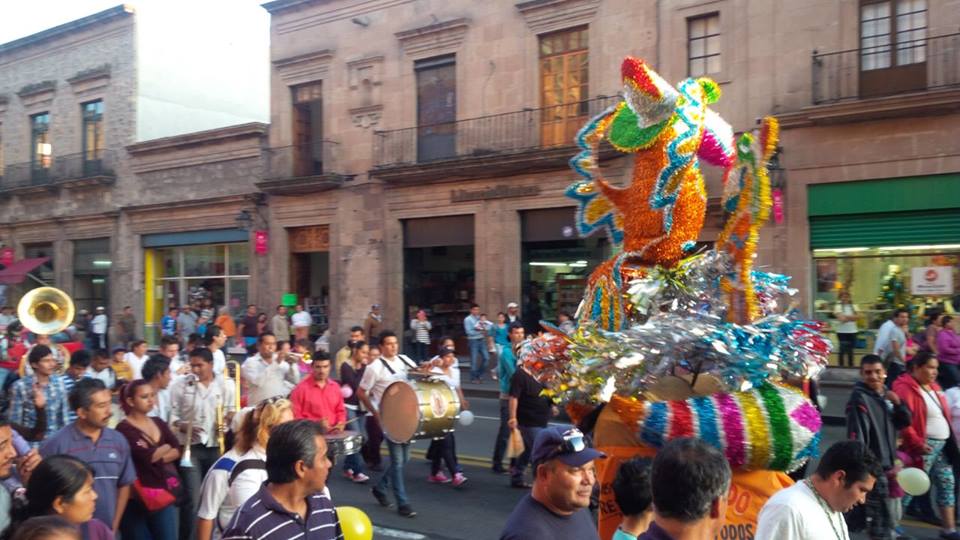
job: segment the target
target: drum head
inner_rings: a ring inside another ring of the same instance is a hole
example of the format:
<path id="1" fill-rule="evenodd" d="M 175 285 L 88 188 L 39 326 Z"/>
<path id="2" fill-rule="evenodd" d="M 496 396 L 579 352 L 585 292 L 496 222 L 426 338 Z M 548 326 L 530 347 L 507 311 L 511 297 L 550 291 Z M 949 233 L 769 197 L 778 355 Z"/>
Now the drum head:
<path id="1" fill-rule="evenodd" d="M 387 387 L 380 401 L 380 413 L 382 428 L 387 438 L 395 443 L 408 443 L 417 432 L 420 421 L 419 406 L 419 399 L 414 389 L 407 382 L 397 381 Z"/>

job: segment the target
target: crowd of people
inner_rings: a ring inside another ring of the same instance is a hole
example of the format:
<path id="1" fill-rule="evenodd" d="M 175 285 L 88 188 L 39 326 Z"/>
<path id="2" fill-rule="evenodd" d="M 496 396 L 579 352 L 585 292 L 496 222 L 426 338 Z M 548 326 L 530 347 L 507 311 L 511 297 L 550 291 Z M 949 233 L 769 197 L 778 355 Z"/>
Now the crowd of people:
<path id="1" fill-rule="evenodd" d="M 309 313 L 298 305 L 290 316 L 282 305 L 269 321 L 252 305 L 239 320 L 218 318 L 233 334 L 193 309 L 170 309 L 156 353 L 133 335 L 108 351 L 99 345 L 70 352 L 47 336 L 26 334 L 14 319 L 2 344 L 7 357 L 19 345 L 22 361 L 4 368 L 4 415 L 0 425 L 0 538 L 23 538 L 27 529 L 85 539 L 134 538 L 140 539 L 287 538 L 311 530 L 310 538 L 338 538 L 340 527 L 326 480 L 335 460 L 346 480 L 369 485 L 373 500 L 407 518 L 417 515 L 405 486 L 404 468 L 410 456 L 410 444 L 385 438 L 379 407 L 387 386 L 414 373 L 427 374 L 453 388 L 464 411 L 470 407 L 461 385 L 456 339 L 445 336 L 435 339 L 427 312 L 417 312 L 403 337 L 385 328 L 376 304 L 362 323 L 351 328 L 346 345 L 329 355 L 326 336 L 311 342 Z M 760 514 L 754 537 L 765 539 L 849 538 L 849 530 L 864 530 L 874 539 L 900 538 L 901 508 L 941 525 L 941 538 L 957 539 L 954 466 L 960 465 L 954 418 L 960 419 L 955 320 L 949 315 L 936 315 L 919 343 L 902 330 L 910 313 L 898 311 L 880 331 L 876 353 L 861 358 L 860 378 L 847 407 L 849 441 L 834 445 L 824 454 L 812 476 L 770 498 Z M 581 430 L 548 425 L 559 412 L 535 376 L 518 359 L 529 336 L 513 302 L 491 322 L 475 304 L 462 324 L 474 383 L 489 376 L 499 384 L 500 420 L 491 462 L 492 472 L 509 476 L 509 486 L 528 490 L 503 527 L 502 538 L 596 538 L 597 530 L 588 510 L 596 489 L 595 460 L 604 459 Z M 666 445 L 653 460 L 635 458 L 621 465 L 612 487 L 623 519 L 615 540 L 713 538 L 724 519 L 731 472 L 721 453 L 697 439 L 679 439 Z M 459 486 L 469 481 L 458 461 L 454 433 L 448 433 L 430 443 L 428 483 Z M 936 494 L 911 500 L 897 485 L 897 472 L 910 465 L 928 471 Z M 327 451 L 335 437 L 349 432 L 363 435 L 361 451 L 338 457 Z M 225 350 L 231 343 L 249 350 L 242 361 L 228 361 Z M 522 452 L 507 451 L 512 435 L 523 441 Z"/>

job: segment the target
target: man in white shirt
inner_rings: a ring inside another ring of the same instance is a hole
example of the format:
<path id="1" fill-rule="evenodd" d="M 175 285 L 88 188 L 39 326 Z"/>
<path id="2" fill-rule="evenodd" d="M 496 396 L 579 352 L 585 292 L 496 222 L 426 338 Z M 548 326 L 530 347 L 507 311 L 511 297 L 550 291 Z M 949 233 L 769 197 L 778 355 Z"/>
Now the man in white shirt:
<path id="1" fill-rule="evenodd" d="M 902 308 L 898 308 L 893 313 L 892 317 L 882 325 L 878 331 L 873 353 L 881 357 L 888 366 L 887 370 L 888 374 L 887 383 L 888 388 L 892 387 L 892 383 L 905 371 L 905 347 L 906 337 L 900 327 L 909 322 L 909 310 Z"/>
<path id="2" fill-rule="evenodd" d="M 223 350 L 227 341 L 227 337 L 223 330 L 217 325 L 208 325 L 205 337 L 206 346 L 210 351 L 213 357 L 213 368 L 215 376 L 223 377 L 227 377 L 226 368 L 226 359 Z"/>
<path id="3" fill-rule="evenodd" d="M 883 474 L 881 464 L 869 449 L 860 441 L 840 441 L 831 446 L 822 457 L 814 474 L 808 478 L 778 492 L 766 502 L 760 511 L 755 540 L 848 540 L 850 536 L 843 514 L 859 504 L 864 504 L 867 495 L 873 488 L 877 477 Z"/>
<path id="4" fill-rule="evenodd" d="M 296 305 L 296 311 L 291 318 L 293 330 L 295 336 L 295 340 L 307 339 L 309 336 L 309 330 L 313 323 L 312 318 L 310 315 L 302 305 Z"/>
<path id="5" fill-rule="evenodd" d="M 366 368 L 358 389 L 357 397 L 380 424 L 379 406 L 383 394 L 390 385 L 397 381 L 406 380 L 408 371 L 416 368 L 416 364 L 408 358 L 398 354 L 399 342 L 395 333 L 388 330 L 381 333 L 380 345 L 382 356 L 378 359 L 372 361 Z M 390 463 L 383 473 L 377 485 L 372 488 L 373 495 L 381 505 L 386 507 L 390 505 L 386 495 L 387 486 L 392 487 L 398 506 L 398 513 L 405 517 L 414 517 L 416 513 L 409 504 L 406 495 L 402 468 L 409 458 L 409 443 L 400 444 L 392 442 L 388 437 L 387 442 L 390 458 Z"/>
<path id="6" fill-rule="evenodd" d="M 191 466 L 179 468 L 186 494 L 186 502 L 181 506 L 180 513 L 181 519 L 180 538 L 192 538 L 196 519 L 196 510 L 199 506 L 201 480 L 219 457 L 218 430 L 229 425 L 235 411 L 234 384 L 231 379 L 215 376 L 213 369 L 213 355 L 208 348 L 197 348 L 190 352 L 189 358 L 193 377 L 184 377 L 174 381 L 170 389 L 170 426 L 184 445 L 189 445 L 191 456 Z M 223 426 L 217 424 L 217 405 L 223 406 Z M 191 439 L 187 441 L 186 434 L 192 423 Z"/>
<path id="7" fill-rule="evenodd" d="M 169 360 L 163 354 L 155 354 L 150 357 L 143 366 L 142 371 L 142 378 L 149 382 L 156 393 L 156 401 L 154 409 L 148 415 L 159 418 L 168 424 L 170 420 L 170 392 L 169 388 L 172 378 L 172 374 Z"/>
<path id="8" fill-rule="evenodd" d="M 249 389 L 249 403 L 256 404 L 268 399 L 279 396 L 288 396 L 299 381 L 299 371 L 295 358 L 289 357 L 292 362 L 279 358 L 276 352 L 277 338 L 273 333 L 265 332 L 260 335 L 257 343 L 258 353 L 243 362 L 241 370 L 243 378 Z"/>
<path id="9" fill-rule="evenodd" d="M 101 306 L 96 308 L 96 315 L 91 322 L 91 330 L 94 335 L 94 339 L 93 341 L 97 343 L 97 348 L 106 348 L 106 336 L 108 325 L 108 319 L 105 313 L 105 308 Z"/>
<path id="10" fill-rule="evenodd" d="M 130 366 L 132 374 L 132 380 L 136 380 L 142 378 L 142 369 L 145 363 L 148 359 L 147 350 L 147 343 L 142 340 L 137 340 L 131 343 L 131 350 L 124 355 L 123 359 Z"/>

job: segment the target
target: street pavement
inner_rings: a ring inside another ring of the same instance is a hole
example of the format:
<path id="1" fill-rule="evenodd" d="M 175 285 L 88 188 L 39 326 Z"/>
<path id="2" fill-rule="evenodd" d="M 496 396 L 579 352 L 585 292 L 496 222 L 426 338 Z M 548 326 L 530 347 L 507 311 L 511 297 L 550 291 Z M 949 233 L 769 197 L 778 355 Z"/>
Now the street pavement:
<path id="1" fill-rule="evenodd" d="M 370 487 L 379 477 L 379 473 L 367 472 L 373 479 L 366 485 L 356 485 L 342 477 L 340 463 L 331 472 L 329 486 L 336 506 L 355 506 L 365 511 L 374 524 L 376 539 L 496 540 L 507 517 L 525 491 L 508 487 L 509 477 L 491 473 L 490 462 L 494 438 L 499 425 L 499 406 L 497 398 L 480 396 L 496 396 L 493 384 L 488 381 L 480 387 L 472 385 L 467 396 L 476 419 L 471 426 L 458 426 L 456 435 L 459 460 L 469 481 L 460 488 L 426 483 L 429 467 L 423 456 L 430 441 L 418 441 L 413 444 L 410 461 L 405 469 L 405 483 L 410 503 L 419 515 L 413 518 L 401 518 L 394 508 L 387 509 L 379 506 L 370 493 Z M 850 389 L 827 388 L 828 404 L 825 414 L 841 414 Z M 916 538 L 936 538 L 939 531 L 925 524 L 907 521 L 906 533 Z M 824 429 L 823 449 L 844 437 L 844 427 L 827 425 Z M 866 538 L 854 534 L 852 538 Z M 811 463 L 810 471 L 817 464 Z"/>

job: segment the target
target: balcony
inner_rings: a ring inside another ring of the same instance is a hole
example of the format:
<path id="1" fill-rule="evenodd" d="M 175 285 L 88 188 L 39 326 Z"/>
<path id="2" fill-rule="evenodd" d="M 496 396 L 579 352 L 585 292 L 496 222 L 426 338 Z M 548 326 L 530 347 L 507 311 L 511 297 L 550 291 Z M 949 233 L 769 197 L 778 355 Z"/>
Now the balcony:
<path id="1" fill-rule="evenodd" d="M 837 52 L 813 54 L 813 104 L 831 103 L 849 99 L 861 99 L 960 86 L 960 33 L 903 42 L 892 45 L 883 45 Z"/>
<path id="2" fill-rule="evenodd" d="M 99 185 L 112 184 L 116 178 L 114 171 L 114 152 L 103 149 L 95 154 L 82 153 L 48 157 L 41 161 L 8 165 L 3 171 L 3 175 L 0 179 L 0 191 L 7 193 L 27 193 L 37 191 L 51 191 L 64 187 L 72 188 Z"/>
<path id="3" fill-rule="evenodd" d="M 602 96 L 589 100 L 556 106 L 524 110 L 445 123 L 394 130 L 375 132 L 374 167 L 370 174 L 387 182 L 408 183 L 455 178 L 459 179 L 498 176 L 548 168 L 563 168 L 572 156 L 575 136 L 580 127 L 589 119 L 620 100 L 619 96 Z"/>
<path id="4" fill-rule="evenodd" d="M 960 33 L 889 44 L 827 53 L 812 52 L 812 105 L 795 112 L 779 115 L 782 128 L 914 116 L 934 115 L 960 110 Z"/>
<path id="5" fill-rule="evenodd" d="M 339 143 L 329 140 L 318 140 L 308 143 L 268 149 L 266 153 L 266 165 L 265 180 L 256 184 L 262 191 L 273 194 L 290 195 L 324 191 L 337 188 L 352 177 L 336 172 L 335 164 L 339 150 Z"/>

